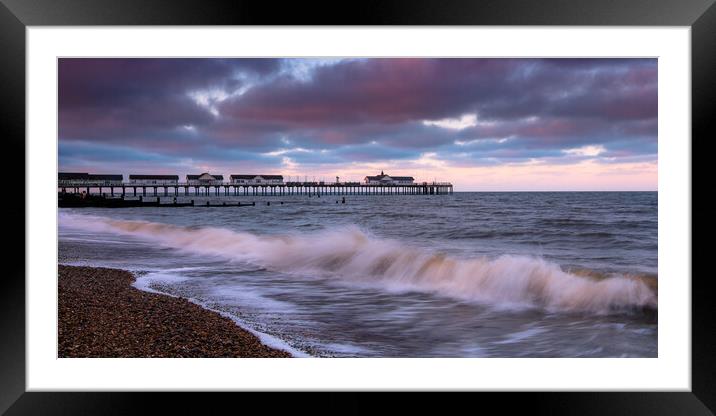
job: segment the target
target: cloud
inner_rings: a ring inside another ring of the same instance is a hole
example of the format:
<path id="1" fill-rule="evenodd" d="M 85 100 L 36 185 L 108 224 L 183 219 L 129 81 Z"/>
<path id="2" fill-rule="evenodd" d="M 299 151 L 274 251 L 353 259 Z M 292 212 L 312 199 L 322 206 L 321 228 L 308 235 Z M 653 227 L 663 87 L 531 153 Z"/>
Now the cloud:
<path id="1" fill-rule="evenodd" d="M 414 161 L 415 164 L 424 166 L 433 167 L 443 167 L 447 165 L 446 161 L 440 159 L 436 153 L 432 152 L 428 152 L 421 155 L 418 159 Z"/>
<path id="2" fill-rule="evenodd" d="M 148 171 L 195 167 L 275 169 L 337 171 L 357 163 L 364 167 L 395 165 L 397 169 L 440 169 L 527 163 L 548 163 L 554 166 L 567 166 L 588 157 L 597 163 L 615 165 L 657 161 L 657 59 L 463 59 L 455 58 L 295 59 L 188 59 L 60 58 L 58 76 L 60 168 L 120 166 Z"/>
<path id="3" fill-rule="evenodd" d="M 601 145 L 589 145 L 578 148 L 568 149 L 562 150 L 562 152 L 568 155 L 577 156 L 581 156 L 594 157 L 599 155 L 605 152 L 607 150 Z"/>
<path id="4" fill-rule="evenodd" d="M 473 127 L 477 125 L 477 116 L 474 114 L 466 114 L 459 118 L 447 118 L 439 120 L 422 120 L 423 125 L 430 126 L 435 126 L 448 129 L 457 130 L 462 130 L 469 127 Z"/>
<path id="5" fill-rule="evenodd" d="M 263 155 L 268 156 L 278 156 L 290 153 L 296 153 L 298 152 L 309 153 L 313 151 L 311 150 L 299 147 L 296 148 L 286 149 L 285 148 L 279 149 L 272 151 L 263 153 Z"/>

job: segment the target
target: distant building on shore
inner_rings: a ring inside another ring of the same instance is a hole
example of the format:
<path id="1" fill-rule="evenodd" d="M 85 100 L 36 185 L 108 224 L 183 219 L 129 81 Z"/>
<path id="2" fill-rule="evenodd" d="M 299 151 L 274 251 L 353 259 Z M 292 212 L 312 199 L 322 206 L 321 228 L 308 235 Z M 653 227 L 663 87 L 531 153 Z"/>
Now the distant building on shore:
<path id="1" fill-rule="evenodd" d="M 146 185 L 178 185 L 179 176 L 177 175 L 129 175 L 129 184 Z"/>
<path id="2" fill-rule="evenodd" d="M 58 172 L 58 184 L 67 186 L 71 185 L 92 186 L 108 186 L 112 185 L 121 186 L 123 182 L 123 175 L 119 174 L 94 174 L 70 172 Z"/>
<path id="3" fill-rule="evenodd" d="M 407 185 L 414 184 L 414 178 L 411 176 L 390 176 L 385 174 L 381 171 L 380 175 L 374 176 L 366 176 L 364 180 L 365 184 L 376 185 Z"/>
<path id="4" fill-rule="evenodd" d="M 230 175 L 230 180 L 231 184 L 248 184 L 252 185 L 257 184 L 283 184 L 283 175 Z"/>
<path id="5" fill-rule="evenodd" d="M 206 172 L 199 175 L 186 175 L 188 185 L 218 185 L 223 184 L 223 175 L 212 175 Z"/>

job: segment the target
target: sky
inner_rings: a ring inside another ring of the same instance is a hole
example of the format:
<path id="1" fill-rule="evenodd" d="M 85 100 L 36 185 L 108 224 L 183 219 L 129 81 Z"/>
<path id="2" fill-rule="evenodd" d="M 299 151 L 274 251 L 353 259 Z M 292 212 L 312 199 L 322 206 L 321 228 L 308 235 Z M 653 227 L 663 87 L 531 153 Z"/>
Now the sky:
<path id="1" fill-rule="evenodd" d="M 59 170 L 66 172 L 141 174 L 200 174 L 281 174 L 288 179 L 359 181 L 382 170 L 389 175 L 412 176 L 418 181 L 453 182 L 456 191 L 605 190 L 657 190 L 657 59 L 344 58 L 318 59 L 290 58 L 182 59 L 132 58 L 60 58 L 58 71 L 59 137 Z"/>

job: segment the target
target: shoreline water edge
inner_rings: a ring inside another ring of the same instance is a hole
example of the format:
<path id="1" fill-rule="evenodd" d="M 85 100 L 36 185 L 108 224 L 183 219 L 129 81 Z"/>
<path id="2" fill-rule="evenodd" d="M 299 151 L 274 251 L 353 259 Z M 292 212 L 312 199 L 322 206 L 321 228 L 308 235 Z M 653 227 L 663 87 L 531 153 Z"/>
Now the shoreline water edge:
<path id="1" fill-rule="evenodd" d="M 133 286 L 136 276 L 131 272 L 119 269 L 65 265 L 59 264 L 58 273 L 58 358 L 182 358 L 186 357 L 203 358 L 233 358 L 248 357 L 275 358 L 292 357 L 292 353 L 263 344 L 259 337 L 240 326 L 230 318 L 185 299 L 157 292 L 147 292 Z"/>

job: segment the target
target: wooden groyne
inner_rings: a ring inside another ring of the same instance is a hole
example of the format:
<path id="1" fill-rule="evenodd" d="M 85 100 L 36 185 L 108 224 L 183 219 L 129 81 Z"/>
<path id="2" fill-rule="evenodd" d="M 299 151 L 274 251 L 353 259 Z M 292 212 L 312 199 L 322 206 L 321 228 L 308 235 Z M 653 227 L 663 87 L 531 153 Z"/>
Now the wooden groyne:
<path id="1" fill-rule="evenodd" d="M 102 208 L 120 208 L 143 207 L 166 207 L 170 208 L 175 207 L 233 207 L 254 206 L 256 202 L 248 203 L 230 203 L 212 204 L 208 201 L 196 205 L 194 200 L 187 202 L 177 202 L 176 197 L 169 203 L 162 203 L 159 197 L 148 199 L 141 196 L 137 199 L 131 199 L 108 197 L 100 195 L 65 193 L 58 194 L 58 208 L 81 208 L 85 207 Z"/>

